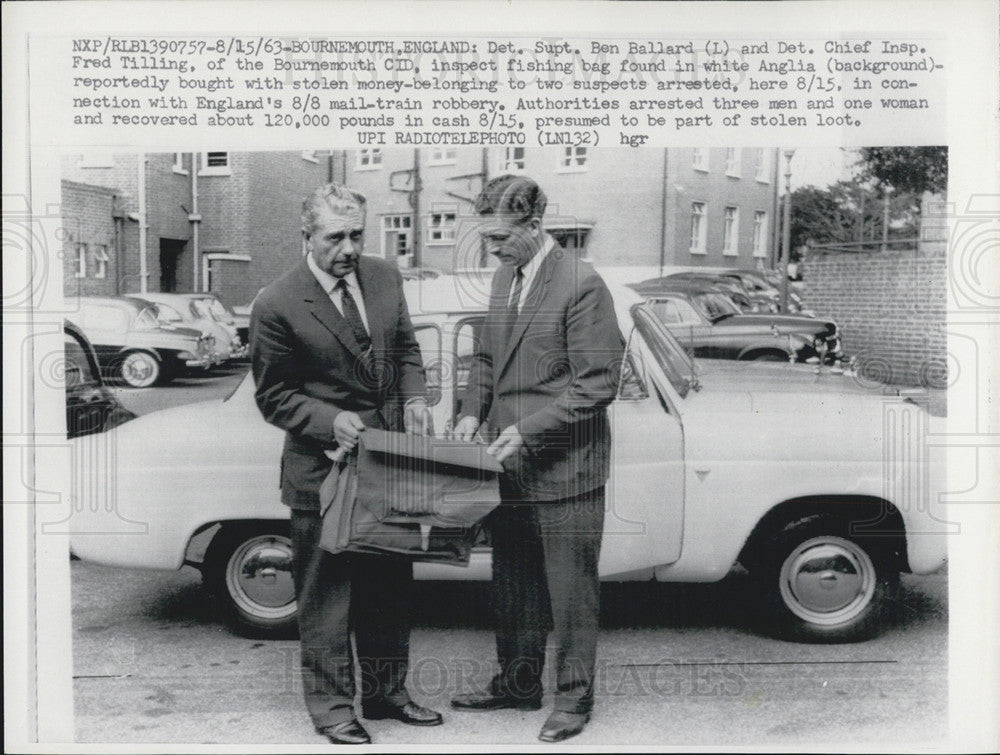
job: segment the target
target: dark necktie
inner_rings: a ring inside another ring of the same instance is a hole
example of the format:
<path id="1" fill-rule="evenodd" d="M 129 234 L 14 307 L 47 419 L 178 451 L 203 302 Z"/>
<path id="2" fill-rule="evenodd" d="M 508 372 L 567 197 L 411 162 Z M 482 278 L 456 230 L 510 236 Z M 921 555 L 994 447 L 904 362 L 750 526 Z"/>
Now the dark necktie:
<path id="1" fill-rule="evenodd" d="M 364 360 L 367 367 L 372 368 L 374 360 L 374 356 L 371 350 L 372 342 L 369 334 L 365 327 L 361 314 L 344 278 L 339 278 L 335 288 L 340 291 L 341 296 L 342 314 L 350 327 L 357 342 L 364 354 Z"/>
<path id="2" fill-rule="evenodd" d="M 504 326 L 504 348 L 506 348 L 509 344 L 518 314 L 523 285 L 524 275 L 522 268 L 518 267 L 515 272 L 508 298 Z"/>

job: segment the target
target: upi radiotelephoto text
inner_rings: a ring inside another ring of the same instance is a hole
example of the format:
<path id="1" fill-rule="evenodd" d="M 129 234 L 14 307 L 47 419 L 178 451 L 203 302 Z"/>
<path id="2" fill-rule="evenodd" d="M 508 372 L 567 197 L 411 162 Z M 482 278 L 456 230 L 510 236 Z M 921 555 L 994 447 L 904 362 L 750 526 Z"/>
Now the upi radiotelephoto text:
<path id="1" fill-rule="evenodd" d="M 870 119 L 926 121 L 944 110 L 943 62 L 935 55 L 934 42 L 876 38 L 785 40 L 613 40 L 542 38 L 498 39 L 439 39 L 195 38 L 105 37 L 61 40 L 70 79 L 69 121 L 74 127 L 226 130 L 340 130 L 355 146 L 489 145 L 640 146 L 681 132 L 718 128 L 783 129 L 786 133 L 815 128 L 846 130 L 861 128 Z"/>

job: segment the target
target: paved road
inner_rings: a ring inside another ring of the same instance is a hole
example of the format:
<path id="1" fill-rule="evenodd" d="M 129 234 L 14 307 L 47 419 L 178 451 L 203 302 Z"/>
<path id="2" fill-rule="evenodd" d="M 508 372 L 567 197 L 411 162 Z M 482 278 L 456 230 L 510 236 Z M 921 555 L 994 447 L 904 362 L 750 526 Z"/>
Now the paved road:
<path id="1" fill-rule="evenodd" d="M 118 396 L 121 402 L 125 407 L 139 416 L 164 409 L 200 401 L 222 398 L 229 394 L 238 384 L 249 369 L 249 361 L 238 361 L 214 368 L 211 372 L 201 374 L 197 373 L 176 378 L 166 385 L 143 389 L 133 389 L 118 385 L 109 386 Z"/>
<path id="2" fill-rule="evenodd" d="M 597 708 L 593 722 L 574 745 L 764 745 L 792 747 L 806 743 L 828 743 L 832 748 L 885 747 L 900 741 L 929 746 L 944 739 L 947 723 L 947 576 L 904 577 L 896 615 L 881 638 L 857 645 L 811 646 L 775 641 L 751 631 L 755 607 L 748 605 L 746 575 L 736 574 L 716 585 L 605 585 Z M 232 634 L 201 590 L 199 573 L 189 567 L 170 573 L 121 570 L 74 562 L 72 568 L 76 737 L 81 742 L 324 744 L 312 731 L 302 703 L 295 642 L 248 639 Z M 447 709 L 451 694 L 488 680 L 494 651 L 484 586 L 468 583 L 421 583 L 418 587 L 418 623 L 413 633 L 411 682 L 420 700 L 445 712 L 446 726 L 422 730 L 393 722 L 373 722 L 370 728 L 378 744 L 532 745 L 546 713 L 460 714 Z"/>

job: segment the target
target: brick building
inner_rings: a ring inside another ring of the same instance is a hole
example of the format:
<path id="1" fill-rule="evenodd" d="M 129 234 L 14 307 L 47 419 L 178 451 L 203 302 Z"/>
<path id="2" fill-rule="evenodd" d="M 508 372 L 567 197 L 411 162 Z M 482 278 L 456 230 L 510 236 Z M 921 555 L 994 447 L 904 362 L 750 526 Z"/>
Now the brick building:
<path id="1" fill-rule="evenodd" d="M 67 232 L 65 294 L 211 290 L 232 305 L 249 302 L 259 289 L 291 267 L 302 253 L 299 215 L 302 198 L 310 189 L 332 178 L 364 192 L 369 200 L 367 252 L 400 262 L 451 271 L 490 266 L 470 223 L 472 202 L 487 178 L 509 172 L 528 174 L 542 185 L 550 199 L 545 225 L 560 243 L 600 265 L 745 267 L 772 263 L 776 168 L 773 151 L 749 149 L 656 149 L 520 148 L 170 153 L 67 155 L 62 162 L 64 222 Z"/>
<path id="2" fill-rule="evenodd" d="M 304 193 L 329 179 L 329 152 L 225 152 L 67 155 L 62 161 L 62 217 L 72 241 L 67 236 L 65 294 L 210 290 L 232 305 L 249 302 L 259 289 L 289 268 L 301 255 L 300 208 Z M 98 279 L 95 262 L 102 246 L 107 246 L 108 264 L 116 273 Z M 76 244 L 87 245 L 88 265 L 80 268 Z M 111 197 L 102 203 L 97 197 Z"/>
<path id="3" fill-rule="evenodd" d="M 369 252 L 398 258 L 402 265 L 422 265 L 449 271 L 480 267 L 488 264 L 469 229 L 472 201 L 486 179 L 505 173 L 520 173 L 536 179 L 550 198 L 545 227 L 564 245 L 600 265 L 743 267 L 773 264 L 777 166 L 773 149 L 593 149 L 585 147 L 535 148 L 512 147 L 477 149 L 436 148 L 415 150 L 373 148 L 340 152 L 333 155 L 333 176 L 369 197 Z"/>

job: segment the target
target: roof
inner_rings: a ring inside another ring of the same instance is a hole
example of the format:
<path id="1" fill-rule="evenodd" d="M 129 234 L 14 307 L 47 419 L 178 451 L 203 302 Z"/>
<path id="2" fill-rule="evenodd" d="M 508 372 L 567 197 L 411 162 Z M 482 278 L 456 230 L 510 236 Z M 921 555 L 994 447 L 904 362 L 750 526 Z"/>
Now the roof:
<path id="1" fill-rule="evenodd" d="M 660 293 L 680 293 L 684 294 L 713 293 L 726 293 L 725 290 L 711 285 L 706 285 L 705 281 L 666 277 L 647 280 L 629 285 L 629 288 L 645 295 Z"/>

